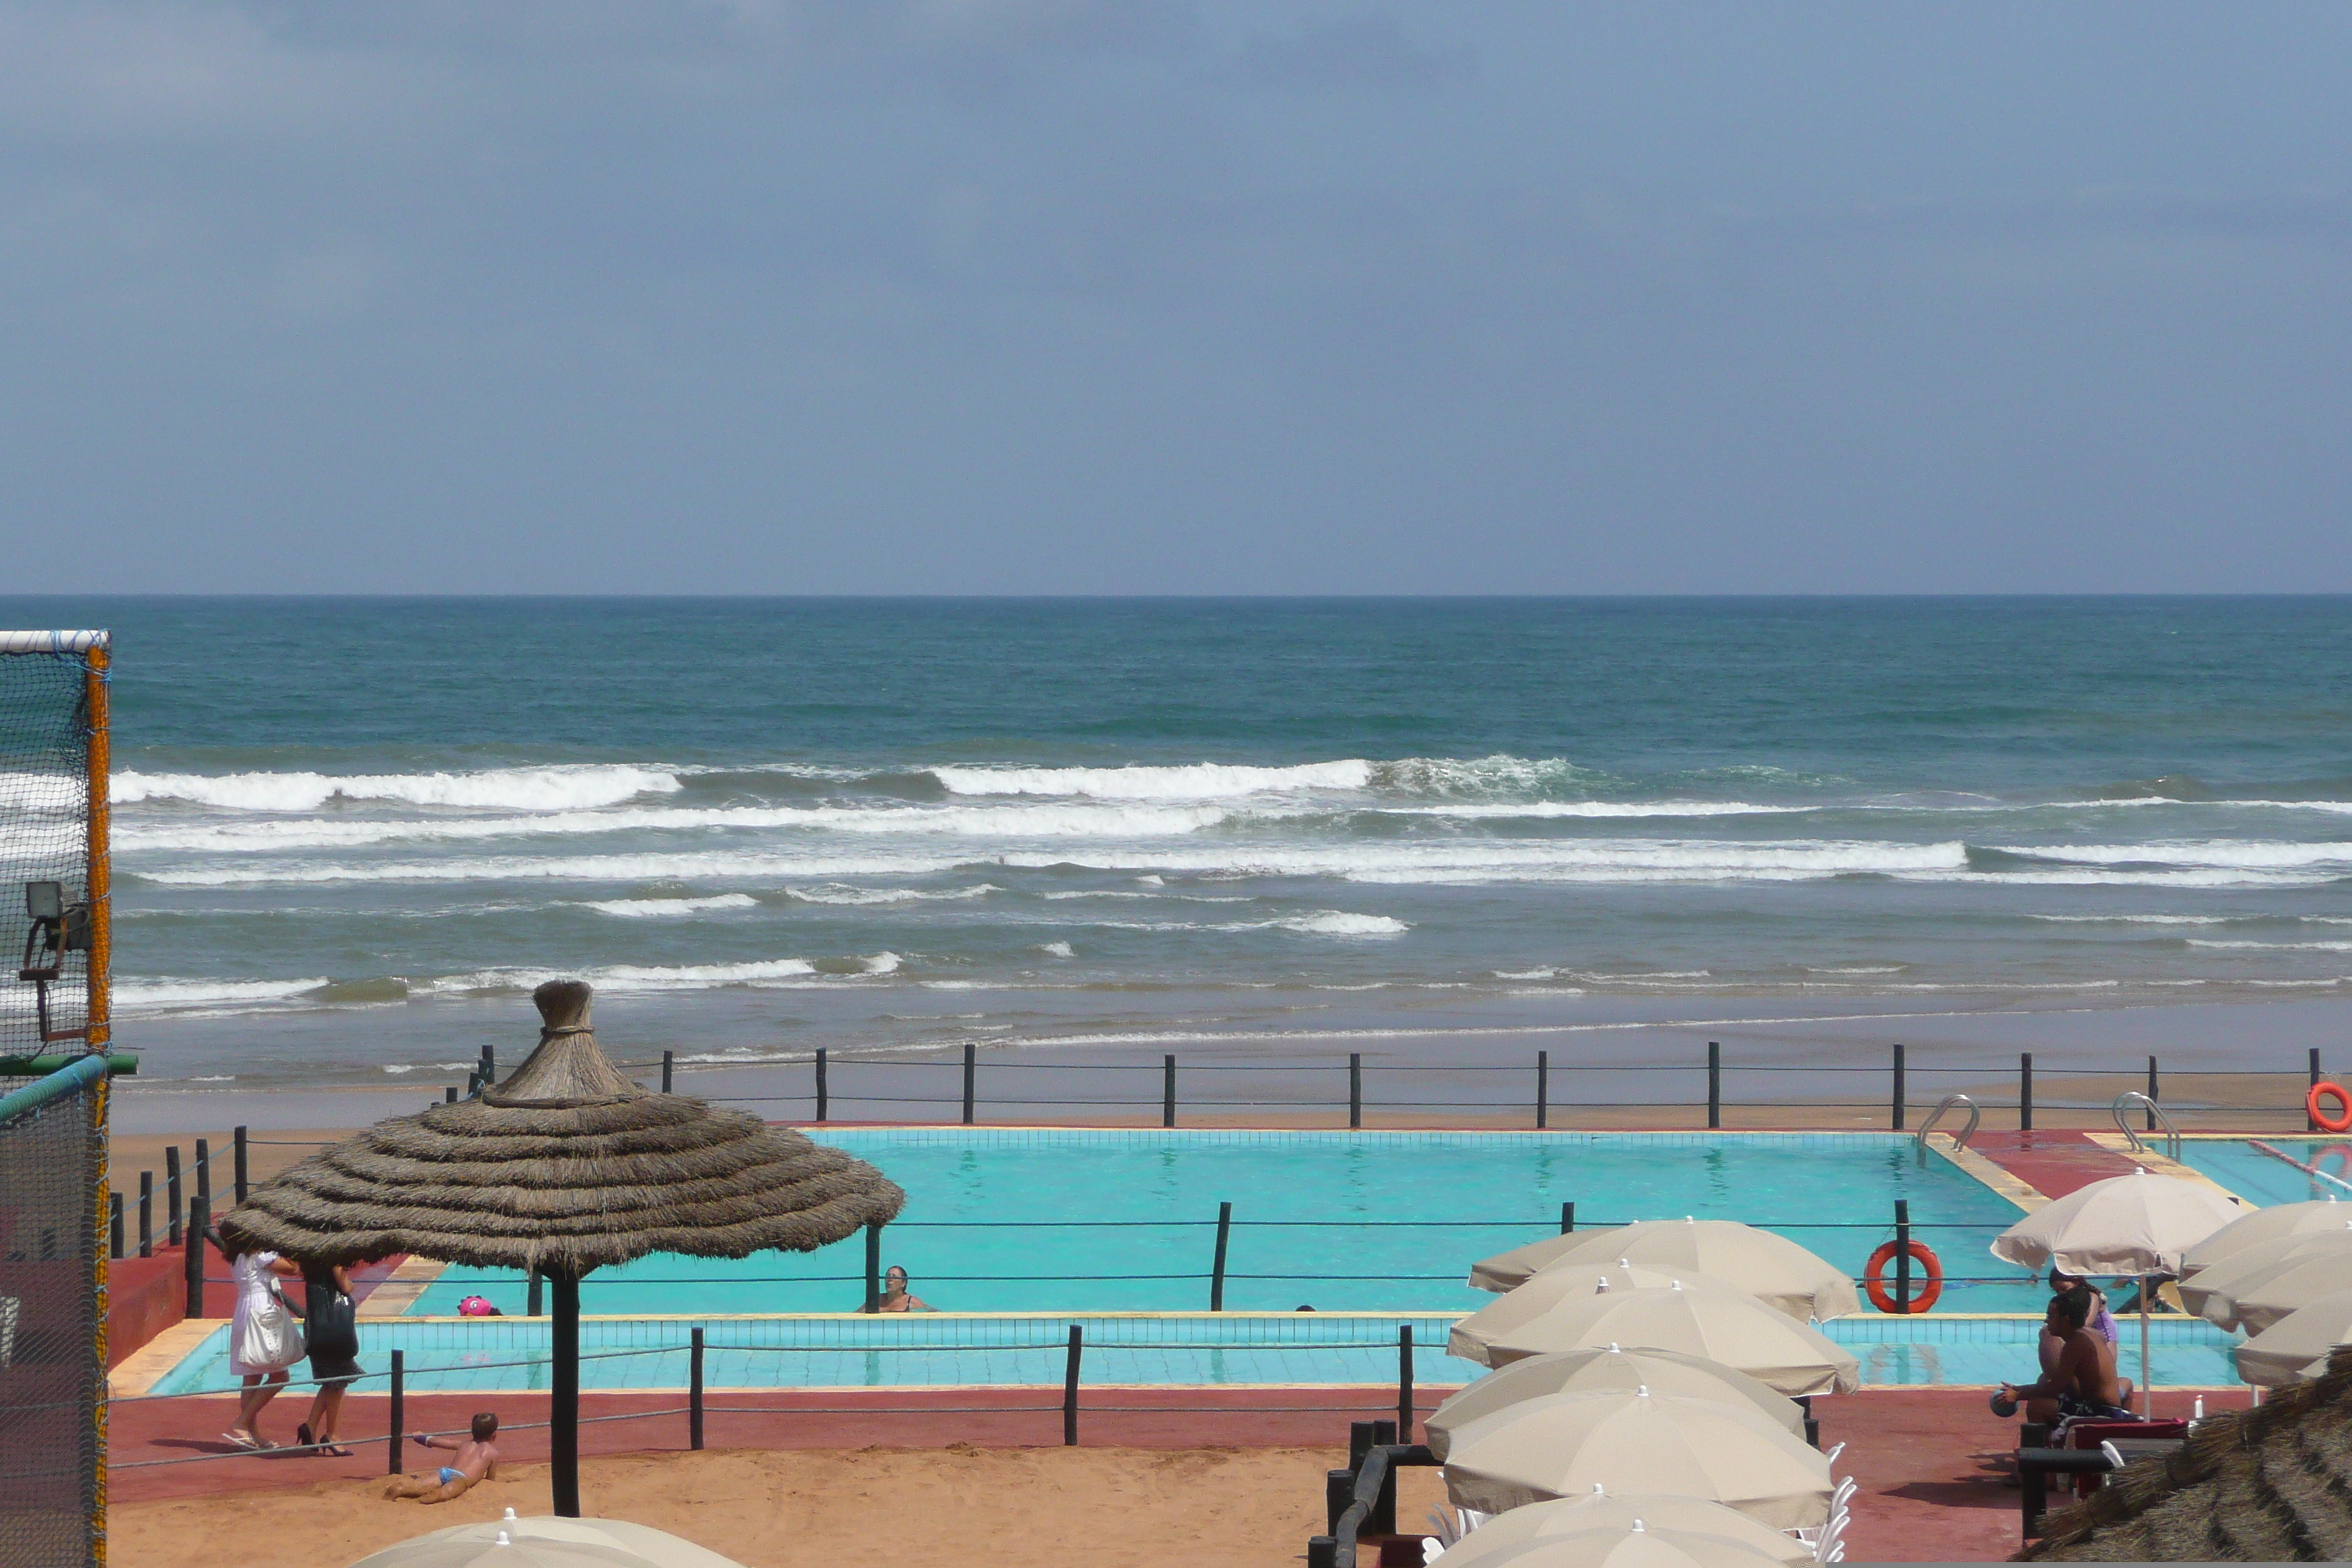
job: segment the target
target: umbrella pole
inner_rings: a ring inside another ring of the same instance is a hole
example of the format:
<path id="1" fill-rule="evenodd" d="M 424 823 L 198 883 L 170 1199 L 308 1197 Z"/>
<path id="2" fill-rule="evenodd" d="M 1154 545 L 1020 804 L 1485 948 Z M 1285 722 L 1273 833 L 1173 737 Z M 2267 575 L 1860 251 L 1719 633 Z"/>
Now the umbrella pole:
<path id="1" fill-rule="evenodd" d="M 2149 1347 L 2148 1275 L 2140 1277 L 2139 1307 L 2141 1386 L 2141 1412 L 2143 1419 L 2152 1419 L 2152 1395 L 2149 1367 L 2150 1354 Z"/>
<path id="2" fill-rule="evenodd" d="M 552 1287 L 551 1357 L 551 1392 L 550 1412 L 552 1511 L 558 1517 L 577 1518 L 581 1515 L 578 1473 L 579 1363 L 579 1278 L 566 1269 L 549 1270 L 547 1277 Z"/>

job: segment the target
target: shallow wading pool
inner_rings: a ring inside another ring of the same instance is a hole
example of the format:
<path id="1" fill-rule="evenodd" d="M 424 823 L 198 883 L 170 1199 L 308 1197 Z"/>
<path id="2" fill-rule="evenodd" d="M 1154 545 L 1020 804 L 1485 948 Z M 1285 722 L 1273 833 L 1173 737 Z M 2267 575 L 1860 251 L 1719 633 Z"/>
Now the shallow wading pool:
<path id="1" fill-rule="evenodd" d="M 1485 1369 L 1443 1353 L 1451 1315 L 1229 1313 L 1224 1315 L 831 1317 L 587 1319 L 582 1324 L 582 1385 L 593 1389 L 681 1388 L 687 1384 L 689 1332 L 705 1331 L 707 1387 L 879 1388 L 960 1385 L 1060 1385 L 1071 1326 L 1083 1332 L 1082 1381 L 1088 1385 L 1386 1384 L 1398 1378 L 1400 1326 L 1413 1330 L 1415 1384 L 1440 1388 L 1471 1382 Z M 2033 1373 L 2037 1319 L 1863 1315 L 1833 1321 L 1823 1331 L 1858 1356 L 1866 1385 L 1982 1385 Z M 544 1320 L 374 1320 L 362 1322 L 362 1393 L 384 1391 L 391 1350 L 404 1352 L 406 1389 L 521 1391 L 548 1387 L 549 1327 Z M 2236 1338 L 2200 1321 L 2174 1317 L 2152 1321 L 2154 1382 L 2160 1386 L 2234 1386 L 2228 1350 Z M 157 1395 L 231 1390 L 226 1327 L 215 1331 L 152 1387 Z M 2126 1322 L 2123 1361 L 2137 1377 L 2137 1321 Z"/>

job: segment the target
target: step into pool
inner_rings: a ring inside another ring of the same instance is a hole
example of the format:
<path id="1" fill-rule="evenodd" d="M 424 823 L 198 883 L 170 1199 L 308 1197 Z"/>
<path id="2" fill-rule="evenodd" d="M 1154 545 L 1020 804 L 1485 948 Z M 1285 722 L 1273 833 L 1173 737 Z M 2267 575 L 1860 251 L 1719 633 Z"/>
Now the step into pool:
<path id="1" fill-rule="evenodd" d="M 1230 1313 L 1222 1314 L 841 1316 L 583 1319 L 582 1385 L 604 1389 L 684 1387 L 691 1331 L 704 1331 L 707 1387 L 858 1388 L 1061 1385 L 1072 1326 L 1082 1333 L 1082 1382 L 1087 1385 L 1393 1384 L 1399 1373 L 1400 1328 L 1412 1330 L 1415 1384 L 1437 1388 L 1471 1382 L 1483 1369 L 1443 1353 L 1453 1314 Z M 2033 1373 L 2038 1321 L 2030 1317 L 1891 1316 L 1866 1314 L 1832 1321 L 1823 1331 L 1857 1354 L 1866 1385 L 1985 1385 Z M 362 1321 L 362 1392 L 384 1391 L 391 1350 L 403 1351 L 407 1390 L 522 1391 L 547 1387 L 549 1328 L 545 1320 L 385 1320 Z M 2170 1316 L 2151 1322 L 2154 1381 L 2158 1386 L 2237 1386 L 2228 1351 L 2238 1338 L 2200 1321 Z M 155 1395 L 232 1390 L 226 1327 L 215 1331 L 152 1388 Z M 2137 1375 L 2137 1322 L 2126 1322 L 2125 1371 Z"/>
<path id="2" fill-rule="evenodd" d="M 1908 1201 L 1916 1237 L 1939 1253 L 1951 1279 L 1937 1308 L 1947 1312 L 2036 1310 L 2044 1298 L 2024 1272 L 1990 1258 L 1987 1246 L 2021 1211 L 1959 1167 L 1901 1134 L 1286 1131 L 1204 1130 L 819 1129 L 814 1136 L 875 1163 L 908 1191 L 907 1210 L 884 1234 L 885 1262 L 907 1268 L 919 1298 L 947 1311 L 1198 1311 L 1209 1306 L 1221 1205 L 1232 1205 L 1223 1305 L 1226 1310 L 1469 1311 L 1490 1299 L 1462 1283 L 1474 1259 L 1559 1231 L 1562 1205 L 1572 1205 L 1578 1228 L 1683 1215 L 1741 1220 L 1782 1233 L 1858 1276 L 1872 1250 L 1891 1237 L 1894 1202 Z M 583 1311 L 615 1315 L 851 1310 L 864 1302 L 863 1242 L 855 1238 L 809 1255 L 767 1253 L 737 1262 L 657 1255 L 592 1274 L 583 1286 Z M 514 1272 L 451 1268 L 412 1307 L 416 1315 L 451 1315 L 463 1297 L 480 1294 L 509 1315 L 525 1310 L 527 1288 Z"/>

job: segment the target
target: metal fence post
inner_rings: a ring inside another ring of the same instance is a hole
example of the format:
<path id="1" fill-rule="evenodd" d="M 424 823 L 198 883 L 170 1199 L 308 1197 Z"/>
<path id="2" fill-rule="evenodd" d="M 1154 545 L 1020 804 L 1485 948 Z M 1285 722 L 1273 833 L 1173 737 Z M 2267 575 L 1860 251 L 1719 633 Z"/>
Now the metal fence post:
<path id="1" fill-rule="evenodd" d="M 180 1151 L 176 1144 L 165 1148 L 165 1163 L 166 1240 L 168 1245 L 177 1246 L 183 1243 L 183 1202 Z"/>
<path id="2" fill-rule="evenodd" d="M 1905 1047 L 1897 1042 L 1892 1049 L 1892 1128 L 1896 1131 L 1904 1131 L 1906 1124 L 1906 1060 Z"/>
<path id="3" fill-rule="evenodd" d="M 1895 1205 L 1895 1305 L 1897 1313 L 1907 1314 L 1911 1311 L 1910 1270 L 1910 1219 L 1907 1199 L 1896 1199 Z"/>
<path id="4" fill-rule="evenodd" d="M 1413 1333 L 1411 1323 L 1399 1325 L 1399 1367 L 1398 1415 L 1400 1442 L 1410 1443 L 1415 1417 L 1414 1402 Z"/>
<path id="5" fill-rule="evenodd" d="M 480 1064 L 478 1070 L 479 1078 L 484 1087 L 495 1087 L 496 1081 L 494 1047 L 486 1043 L 481 1048 Z"/>
<path id="6" fill-rule="evenodd" d="M 2309 1068 L 2309 1083 L 2312 1088 L 2316 1088 L 2323 1079 L 2320 1048 L 2311 1047 L 2308 1054 Z M 2315 1116 L 2307 1113 L 2308 1131 L 2316 1132 L 2321 1131 Z"/>
<path id="7" fill-rule="evenodd" d="M 2158 1129 L 2158 1115 L 2154 1103 L 2159 1099 L 2158 1085 L 2158 1058 L 2152 1055 L 2147 1058 L 2147 1095 L 2151 1103 L 2146 1113 L 2146 1124 L 2145 1131 L 2152 1132 Z"/>
<path id="8" fill-rule="evenodd" d="M 879 1223 L 869 1223 L 866 1230 L 866 1312 L 871 1313 L 878 1312 L 881 1298 L 881 1226 Z"/>
<path id="9" fill-rule="evenodd" d="M 1719 1130 L 1721 1126 L 1721 1050 L 1719 1042 L 1710 1040 L 1707 1044 L 1708 1055 L 1708 1081 L 1707 1126 L 1709 1130 Z"/>
<path id="10" fill-rule="evenodd" d="M 1538 1130 L 1548 1129 L 1549 1098 L 1549 1050 L 1538 1050 L 1537 1056 L 1535 1125 Z"/>
<path id="11" fill-rule="evenodd" d="M 1163 1127 L 1171 1129 L 1176 1126 L 1177 1102 L 1177 1077 L 1176 1058 L 1172 1053 L 1163 1057 Z"/>
<path id="12" fill-rule="evenodd" d="M 533 1319 L 543 1315 L 543 1278 L 540 1270 L 535 1268 L 528 1271 L 526 1315 Z"/>
<path id="13" fill-rule="evenodd" d="M 153 1186 L 152 1171 L 142 1170 L 140 1173 L 139 1194 L 139 1256 L 143 1258 L 153 1256 Z"/>
<path id="14" fill-rule="evenodd" d="M 661 1092 L 666 1095 L 674 1093 L 674 1053 L 672 1049 L 665 1048 L 662 1053 L 661 1063 Z"/>
<path id="15" fill-rule="evenodd" d="M 478 1096 L 483 1086 L 478 1070 L 469 1071 L 464 1097 L 470 1100 Z"/>
<path id="16" fill-rule="evenodd" d="M 455 1104 L 459 1099 L 457 1087 L 454 1085 L 445 1086 L 444 1098 L 444 1103 Z"/>
<path id="17" fill-rule="evenodd" d="M 1210 1310 L 1215 1312 L 1223 1310 L 1223 1296 L 1233 1205 L 1229 1202 L 1221 1202 L 1214 1247 L 1210 1302 Z"/>
<path id="18" fill-rule="evenodd" d="M 204 1204 L 208 1215 L 212 1209 L 212 1185 L 209 1163 L 210 1160 L 209 1141 L 205 1138 L 199 1138 L 194 1141 L 194 1189 L 195 1197 Z"/>
<path id="19" fill-rule="evenodd" d="M 1083 1338 L 1080 1325 L 1071 1324 L 1068 1331 L 1063 1408 L 1065 1446 L 1074 1447 L 1078 1445 L 1078 1393 L 1080 1382 Z"/>
<path id="20" fill-rule="evenodd" d="M 705 1330 L 699 1326 L 690 1330 L 689 1362 L 689 1447 L 694 1452 L 704 1449 L 705 1382 Z"/>
<path id="21" fill-rule="evenodd" d="M 116 1260 L 123 1258 L 125 1252 L 125 1221 L 123 1195 L 120 1191 L 110 1193 L 110 1258 Z"/>
<path id="22" fill-rule="evenodd" d="M 1575 1228 L 1575 1203 L 1571 1201 L 1562 1201 L 1560 1212 L 1560 1234 L 1565 1235 L 1571 1234 Z"/>
<path id="23" fill-rule="evenodd" d="M 247 1199 L 249 1188 L 248 1131 L 247 1126 L 239 1125 L 233 1130 L 233 1173 L 234 1191 L 236 1203 L 242 1205 Z"/>
<path id="24" fill-rule="evenodd" d="M 404 1352 L 394 1348 L 390 1352 L 387 1473 L 396 1476 L 402 1474 L 404 1417 Z"/>
<path id="25" fill-rule="evenodd" d="M 201 1197 L 193 1202 L 189 1212 L 185 1251 L 184 1256 L 185 1282 L 185 1318 L 197 1321 L 205 1316 L 205 1229 L 209 1224 L 209 1206 Z"/>
<path id="26" fill-rule="evenodd" d="M 1381 1458 L 1385 1474 L 1381 1485 L 1364 1522 L 1363 1532 L 1374 1534 L 1394 1534 L 1396 1522 L 1396 1467 L 1384 1453 Z M 1372 1422 L 1374 1448 L 1384 1448 L 1398 1442 L 1398 1436 L 1392 1422 L 1383 1420 Z"/>
<path id="27" fill-rule="evenodd" d="M 2021 1053 L 2019 1111 L 2021 1131 L 2032 1131 L 2033 1105 L 2033 1062 L 2032 1052 Z"/>
<path id="28" fill-rule="evenodd" d="M 1362 1100 L 1361 1071 L 1361 1057 L 1360 1053 L 1349 1053 L 1349 1129 L 1360 1129 L 1361 1125 Z"/>
<path id="29" fill-rule="evenodd" d="M 976 1055 L 976 1045 L 967 1041 L 963 1052 L 961 1119 L 964 1125 L 974 1124 Z"/>
<path id="30" fill-rule="evenodd" d="M 829 1099 L 827 1070 L 827 1051 L 825 1047 L 816 1047 L 814 1062 L 815 1121 L 821 1123 L 828 1121 Z"/>

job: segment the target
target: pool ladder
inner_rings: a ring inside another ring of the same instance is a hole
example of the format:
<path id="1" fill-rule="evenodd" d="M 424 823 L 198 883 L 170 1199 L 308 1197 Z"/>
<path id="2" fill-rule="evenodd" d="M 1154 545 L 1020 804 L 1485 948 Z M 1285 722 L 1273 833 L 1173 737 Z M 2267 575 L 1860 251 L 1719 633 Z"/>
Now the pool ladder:
<path id="1" fill-rule="evenodd" d="M 1921 1123 L 1916 1140 L 1918 1152 L 1924 1157 L 1927 1150 L 1927 1137 L 1939 1119 L 1948 1111 L 1958 1106 L 1966 1106 L 1968 1117 L 1962 1130 L 1954 1139 L 1955 1149 L 1964 1149 L 1979 1127 L 1981 1117 L 1980 1108 L 1965 1093 L 1953 1093 L 1946 1095 Z"/>
<path id="2" fill-rule="evenodd" d="M 2136 1107 L 2144 1110 L 2147 1117 L 2163 1129 L 2167 1156 L 2178 1162 L 2181 1150 L 2181 1134 L 2156 1100 L 2141 1091 L 2126 1091 L 2116 1097 L 2110 1108 L 2113 1118 L 2119 1131 L 2126 1137 L 2130 1149 L 2136 1152 L 2146 1152 L 2146 1143 L 2126 1120 L 2126 1109 Z"/>

